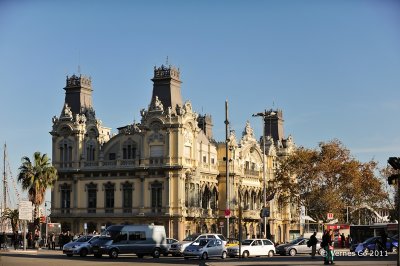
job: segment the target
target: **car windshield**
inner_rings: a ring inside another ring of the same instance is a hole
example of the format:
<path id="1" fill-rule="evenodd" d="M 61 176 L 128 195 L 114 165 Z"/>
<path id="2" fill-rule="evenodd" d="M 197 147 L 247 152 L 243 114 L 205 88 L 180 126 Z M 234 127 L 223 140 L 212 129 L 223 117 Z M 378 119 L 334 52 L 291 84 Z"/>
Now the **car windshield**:
<path id="1" fill-rule="evenodd" d="M 199 246 L 201 247 L 206 246 L 210 239 L 200 239 L 196 241 L 191 244 L 191 245 L 195 246 Z"/>
<path id="2" fill-rule="evenodd" d="M 243 242 L 242 240 L 242 245 L 248 246 L 249 245 L 254 241 L 252 240 L 244 240 Z"/>
<path id="3" fill-rule="evenodd" d="M 192 241 L 196 240 L 199 235 L 195 234 L 191 235 L 190 235 L 183 240 L 184 241 Z"/>
<path id="4" fill-rule="evenodd" d="M 298 238 L 293 240 L 288 244 L 296 245 L 294 244 L 297 244 L 303 240 L 302 238 Z"/>
<path id="5" fill-rule="evenodd" d="M 86 236 L 83 236 L 79 238 L 74 242 L 86 242 L 92 237 Z"/>
<path id="6" fill-rule="evenodd" d="M 87 242 L 92 243 L 95 241 L 100 237 L 97 236 L 95 236 L 91 238 L 90 241 Z"/>
<path id="7" fill-rule="evenodd" d="M 375 242 L 376 238 L 377 237 L 373 237 L 366 239 L 363 243 L 363 244 L 372 243 L 370 242 Z"/>

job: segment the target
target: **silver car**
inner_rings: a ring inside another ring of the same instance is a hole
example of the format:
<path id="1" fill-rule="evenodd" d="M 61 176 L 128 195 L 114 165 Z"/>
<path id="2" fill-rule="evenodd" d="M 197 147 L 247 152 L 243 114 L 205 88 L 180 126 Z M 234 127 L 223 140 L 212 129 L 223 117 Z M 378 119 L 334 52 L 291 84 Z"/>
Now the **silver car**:
<path id="1" fill-rule="evenodd" d="M 171 238 L 167 238 L 166 241 L 167 245 L 167 249 L 164 254 L 164 256 L 168 256 L 171 253 L 170 250 L 172 244 L 179 242 L 177 239 Z"/>
<path id="2" fill-rule="evenodd" d="M 185 259 L 187 259 L 191 257 L 193 257 L 205 260 L 211 257 L 220 257 L 223 259 L 225 259 L 227 255 L 227 252 L 224 244 L 222 240 L 216 239 L 200 239 L 196 241 L 191 243 L 190 245 L 186 247 L 183 253 Z"/>
<path id="3" fill-rule="evenodd" d="M 82 236 L 75 241 L 68 243 L 63 246 L 63 254 L 65 254 L 70 257 L 74 255 L 81 255 L 79 256 L 84 257 L 87 255 L 92 253 L 92 248 L 91 243 L 92 243 L 100 236 L 96 235 L 88 235 L 86 236 Z"/>
<path id="4" fill-rule="evenodd" d="M 276 248 L 276 253 L 282 255 L 287 255 L 294 256 L 297 254 L 311 254 L 312 248 L 307 246 L 308 238 L 304 238 L 300 237 L 291 241 L 290 243 L 278 245 Z M 316 250 L 320 255 L 323 249 L 320 246 L 321 241 L 319 239 L 318 242 L 316 246 Z"/>

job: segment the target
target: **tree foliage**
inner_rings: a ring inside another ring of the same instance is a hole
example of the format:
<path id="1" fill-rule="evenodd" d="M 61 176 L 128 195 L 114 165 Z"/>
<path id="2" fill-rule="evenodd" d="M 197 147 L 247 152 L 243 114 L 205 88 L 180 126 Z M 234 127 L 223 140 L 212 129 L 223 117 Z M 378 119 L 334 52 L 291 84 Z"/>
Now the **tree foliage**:
<path id="1" fill-rule="evenodd" d="M 11 225 L 13 232 L 14 232 L 18 231 L 19 219 L 19 210 L 17 209 L 12 209 L 6 208 L 3 214 L 3 219 L 7 219 L 10 220 Z"/>
<path id="2" fill-rule="evenodd" d="M 18 180 L 22 185 L 23 190 L 28 190 L 28 195 L 29 199 L 35 207 L 35 220 L 38 214 L 37 211 L 38 206 L 44 202 L 45 198 L 45 193 L 48 187 L 52 187 L 57 179 L 57 170 L 51 165 L 50 160 L 46 154 L 42 154 L 39 152 L 35 152 L 33 158 L 33 162 L 26 156 L 22 158 L 22 164 L 19 168 L 20 171 L 18 176 Z"/>
<path id="3" fill-rule="evenodd" d="M 347 206 L 351 206 L 355 209 L 364 206 L 368 206 L 374 208 L 379 207 L 378 203 L 388 195 L 382 188 L 382 181 L 374 175 L 377 166 L 376 162 L 372 161 L 365 163 L 361 163 L 352 157 L 349 150 L 343 146 L 339 140 L 333 140 L 328 142 L 320 142 L 317 149 L 310 149 L 302 147 L 298 148 L 295 152 L 282 160 L 276 176 L 277 186 L 280 191 L 287 191 L 283 194 L 292 202 L 296 202 L 300 206 L 305 206 L 308 211 L 308 215 L 316 220 L 326 221 L 326 217 L 327 213 L 333 213 L 335 218 L 338 218 L 340 222 L 346 222 L 346 210 Z"/>

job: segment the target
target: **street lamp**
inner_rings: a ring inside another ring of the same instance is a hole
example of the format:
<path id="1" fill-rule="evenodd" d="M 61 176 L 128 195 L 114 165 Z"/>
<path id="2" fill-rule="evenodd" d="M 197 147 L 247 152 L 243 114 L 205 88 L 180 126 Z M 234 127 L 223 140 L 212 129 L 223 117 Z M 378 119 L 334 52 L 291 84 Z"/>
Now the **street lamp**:
<path id="1" fill-rule="evenodd" d="M 252 115 L 254 117 L 262 117 L 263 121 L 263 206 L 264 204 L 263 209 L 265 209 L 267 204 L 266 193 L 266 184 L 265 165 L 265 126 L 266 126 L 265 122 L 266 118 L 270 118 L 276 114 L 276 113 L 271 110 L 267 112 L 267 110 L 264 110 L 264 112 L 257 113 Z M 267 232 L 266 231 L 267 227 L 266 222 L 266 218 L 267 218 L 263 210 L 264 226 L 264 238 L 268 237 L 267 236 Z M 271 120 L 270 122 L 270 137 L 271 135 Z"/>
<path id="2" fill-rule="evenodd" d="M 48 238 L 48 224 L 47 209 L 47 202 L 49 202 L 51 207 L 51 203 L 50 201 L 45 201 L 45 224 L 46 222 L 45 229 L 45 247 L 47 247 L 48 243 L 47 244 Z"/>

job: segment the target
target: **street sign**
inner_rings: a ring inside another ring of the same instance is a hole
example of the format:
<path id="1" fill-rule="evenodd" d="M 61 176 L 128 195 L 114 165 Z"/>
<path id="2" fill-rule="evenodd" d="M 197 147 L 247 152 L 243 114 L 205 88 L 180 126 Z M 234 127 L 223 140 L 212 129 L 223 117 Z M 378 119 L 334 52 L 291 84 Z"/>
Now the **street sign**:
<path id="1" fill-rule="evenodd" d="M 333 217 L 333 213 L 327 213 L 327 219 L 329 220 L 333 219 L 334 215 Z"/>
<path id="2" fill-rule="evenodd" d="M 230 209 L 226 209 L 225 212 L 225 218 L 229 218 L 231 214 L 231 213 Z"/>
<path id="3" fill-rule="evenodd" d="M 269 217 L 270 215 L 270 209 L 266 207 L 262 209 L 262 213 L 261 214 L 262 218 Z"/>
<path id="4" fill-rule="evenodd" d="M 32 218 L 33 207 L 31 202 L 29 201 L 20 201 L 19 204 L 19 219 L 22 220 L 26 220 L 31 221 L 33 217 Z"/>

